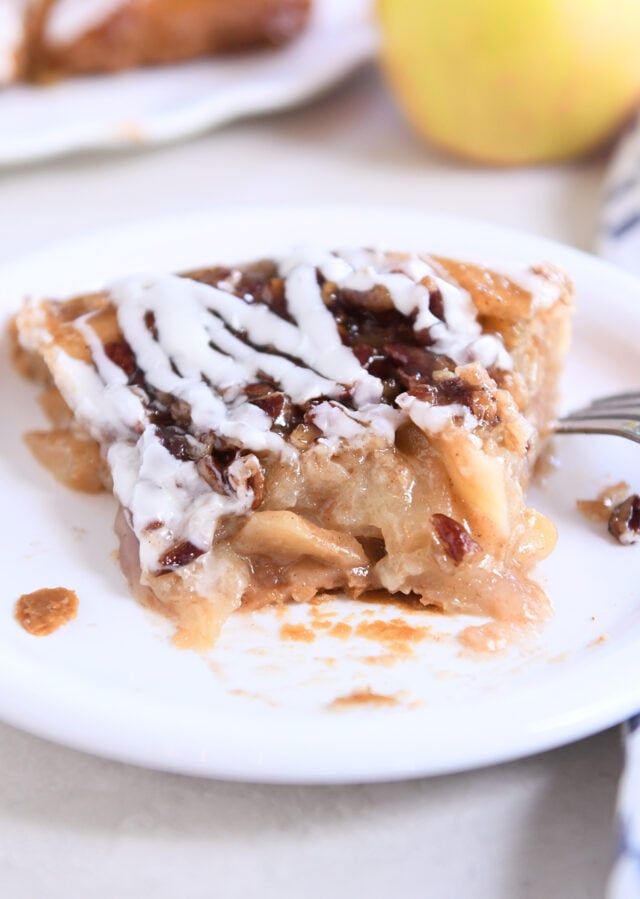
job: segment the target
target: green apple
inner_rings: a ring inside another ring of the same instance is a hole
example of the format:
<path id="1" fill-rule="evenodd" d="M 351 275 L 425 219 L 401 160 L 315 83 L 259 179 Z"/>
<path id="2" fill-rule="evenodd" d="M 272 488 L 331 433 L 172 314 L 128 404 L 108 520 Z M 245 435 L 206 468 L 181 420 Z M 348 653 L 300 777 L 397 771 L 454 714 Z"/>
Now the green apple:
<path id="1" fill-rule="evenodd" d="M 569 158 L 591 150 L 616 131 L 640 100 L 640 0 L 377 0 L 383 39 L 383 64 L 399 102 L 418 130 L 440 145 L 466 157 L 491 163 L 534 163 Z"/>

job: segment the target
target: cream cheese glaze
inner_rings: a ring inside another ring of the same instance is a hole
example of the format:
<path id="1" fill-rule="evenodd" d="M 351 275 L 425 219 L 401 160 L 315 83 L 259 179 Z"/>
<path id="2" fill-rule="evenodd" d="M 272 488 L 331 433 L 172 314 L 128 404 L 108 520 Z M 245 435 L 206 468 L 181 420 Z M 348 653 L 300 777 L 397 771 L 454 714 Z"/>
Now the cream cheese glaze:
<path id="1" fill-rule="evenodd" d="M 131 527 L 139 540 L 142 569 L 161 570 L 163 552 L 180 540 L 207 552 L 221 517 L 247 512 L 255 501 L 251 478 L 260 467 L 256 453 L 297 454 L 276 429 L 269 413 L 247 401 L 246 387 L 266 377 L 300 407 L 314 401 L 307 414 L 321 433 L 319 443 L 332 453 L 344 441 L 376 439 L 392 445 L 397 428 L 410 418 L 426 433 L 439 433 L 455 419 L 471 432 L 479 424 L 469 408 L 454 402 L 438 406 L 403 392 L 391 403 L 383 401 L 383 383 L 362 366 L 353 350 L 342 342 L 336 320 L 323 301 L 317 271 L 341 289 L 366 292 L 379 285 L 385 287 L 395 309 L 411 319 L 415 331 L 429 331 L 431 351 L 448 356 L 457 366 L 476 361 L 509 371 L 513 363 L 500 337 L 482 332 L 471 297 L 427 257 L 386 254 L 374 250 L 333 253 L 305 248 L 278 261 L 279 274 L 285 279 L 286 318 L 265 304 L 233 294 L 239 279 L 232 273 L 215 286 L 174 275 L 139 275 L 116 282 L 107 290 L 123 334 L 147 387 L 131 382 L 124 370 L 112 361 L 90 324 L 90 314 L 76 323 L 90 350 L 93 364 L 87 364 L 52 345 L 49 363 L 61 392 L 83 427 L 105 447 L 117 498 L 129 513 Z M 164 444 L 149 412 L 147 390 L 169 395 L 190 408 L 189 438 L 197 443 L 213 432 L 241 453 L 228 469 L 226 490 L 215 491 L 203 477 L 195 461 L 175 457 Z M 443 300 L 443 321 L 430 310 L 430 292 L 423 279 L 435 284 Z M 43 338 L 31 327 L 33 345 Z M 29 346 L 29 328 L 21 339 Z"/>

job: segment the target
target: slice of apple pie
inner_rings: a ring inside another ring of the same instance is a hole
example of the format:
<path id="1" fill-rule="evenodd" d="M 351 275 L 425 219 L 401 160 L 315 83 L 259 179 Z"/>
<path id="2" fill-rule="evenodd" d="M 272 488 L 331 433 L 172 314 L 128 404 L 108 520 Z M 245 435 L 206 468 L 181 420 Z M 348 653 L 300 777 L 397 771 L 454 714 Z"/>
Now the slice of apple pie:
<path id="1" fill-rule="evenodd" d="M 541 588 L 527 577 L 533 565 L 553 548 L 556 532 L 548 520 L 525 506 L 525 491 L 554 410 L 556 385 L 569 337 L 572 289 L 564 274 L 551 266 L 490 268 L 443 258 L 362 249 L 339 252 L 302 250 L 285 257 L 242 266 L 209 268 L 182 275 L 140 275 L 113 283 L 106 291 L 62 301 L 27 302 L 15 321 L 16 358 L 21 368 L 43 373 L 47 383 L 42 400 L 55 429 L 27 437 L 36 456 L 72 487 L 111 487 L 120 505 L 116 523 L 122 567 L 137 598 L 174 619 L 179 644 L 209 646 L 226 618 L 237 607 L 315 598 L 335 591 L 355 598 L 373 590 L 415 597 L 446 612 L 466 612 L 508 622 L 529 622 L 544 616 L 549 606 Z"/>
<path id="2" fill-rule="evenodd" d="M 302 32 L 309 20 L 311 0 L 0 0 L 0 85 L 22 80 L 40 82 L 63 76 L 116 71 L 137 67 L 164 64 L 214 55 L 285 44 Z"/>

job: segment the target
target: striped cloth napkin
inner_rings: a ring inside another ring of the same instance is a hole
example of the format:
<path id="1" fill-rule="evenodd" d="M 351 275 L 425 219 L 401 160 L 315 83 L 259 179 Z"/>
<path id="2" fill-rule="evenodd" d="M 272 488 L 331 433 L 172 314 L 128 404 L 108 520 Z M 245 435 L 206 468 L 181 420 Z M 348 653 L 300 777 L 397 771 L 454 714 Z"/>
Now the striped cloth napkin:
<path id="1" fill-rule="evenodd" d="M 597 249 L 600 254 L 608 260 L 640 276 L 640 114 L 623 136 L 614 154 L 605 185 L 603 219 Z"/>
<path id="2" fill-rule="evenodd" d="M 640 276 L 640 114 L 622 138 L 615 152 L 605 184 L 602 225 L 598 243 L 598 252 L 608 260 Z M 640 714 L 624 724 L 625 766 L 619 789 L 617 814 L 618 818 L 617 855 L 609 881 L 607 899 L 640 899 Z M 637 379 L 640 386 L 640 370 Z"/>

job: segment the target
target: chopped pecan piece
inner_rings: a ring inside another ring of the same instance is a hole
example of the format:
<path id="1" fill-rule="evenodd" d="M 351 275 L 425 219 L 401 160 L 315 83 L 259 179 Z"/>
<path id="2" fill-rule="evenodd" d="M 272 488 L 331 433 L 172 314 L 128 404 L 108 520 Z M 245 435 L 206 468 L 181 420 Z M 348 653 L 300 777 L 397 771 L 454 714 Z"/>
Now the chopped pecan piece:
<path id="1" fill-rule="evenodd" d="M 161 556 L 159 560 L 161 574 L 174 570 L 190 563 L 203 554 L 204 550 L 196 546 L 189 541 L 183 541 L 174 545 Z"/>
<path id="2" fill-rule="evenodd" d="M 480 552 L 482 548 L 469 534 L 461 524 L 450 517 L 440 513 L 435 513 L 431 519 L 435 532 L 441 541 L 447 553 L 458 566 L 467 554 Z"/>
<path id="3" fill-rule="evenodd" d="M 152 335 L 156 341 L 158 338 L 158 331 L 157 331 L 155 315 L 152 311 L 147 311 L 144 316 L 144 322 L 146 327 Z"/>
<path id="4" fill-rule="evenodd" d="M 231 268 L 220 266 L 215 266 L 210 268 L 196 270 L 188 273 L 184 276 L 192 280 L 212 286 L 218 286 L 219 282 L 227 280 L 232 274 Z"/>
<path id="5" fill-rule="evenodd" d="M 623 545 L 630 545 L 640 540 L 640 495 L 634 494 L 613 508 L 608 523 L 609 532 Z"/>
<path id="6" fill-rule="evenodd" d="M 195 446 L 191 443 L 187 435 L 177 427 L 173 425 L 162 427 L 156 426 L 156 433 L 160 441 L 167 451 L 178 460 L 185 461 L 193 460 L 194 456 L 197 455 Z"/>
<path id="7" fill-rule="evenodd" d="M 104 351 L 108 358 L 116 365 L 121 368 L 130 379 L 136 374 L 137 366 L 135 356 L 132 349 L 126 341 L 119 341 L 117 342 L 109 342 L 104 345 Z"/>
<path id="8" fill-rule="evenodd" d="M 433 372 L 448 367 L 449 360 L 445 357 L 428 351 L 423 348 L 399 343 L 387 343 L 384 347 L 384 351 L 391 362 L 395 364 L 399 378 L 409 389 L 417 384 L 432 381 Z"/>
<path id="9" fill-rule="evenodd" d="M 372 289 L 365 291 L 361 291 L 343 288 L 340 292 L 340 299 L 344 305 L 350 309 L 365 310 L 372 312 L 378 312 L 392 310 L 394 309 L 394 305 L 388 290 L 382 285 L 375 285 Z"/>
<path id="10" fill-rule="evenodd" d="M 430 288 L 430 295 L 429 308 L 432 314 L 442 321 L 445 321 L 444 303 L 442 294 L 439 288 L 435 287 Z"/>
<path id="11" fill-rule="evenodd" d="M 222 494 L 229 494 L 228 483 L 226 473 L 226 465 L 218 458 L 216 454 L 204 454 L 196 463 L 196 467 L 199 474 L 208 485 L 216 492 Z"/>
<path id="12" fill-rule="evenodd" d="M 245 392 L 249 401 L 263 410 L 272 420 L 272 426 L 275 430 L 288 432 L 299 422 L 299 416 L 296 409 L 289 396 L 268 383 L 259 382 L 246 386 Z"/>

